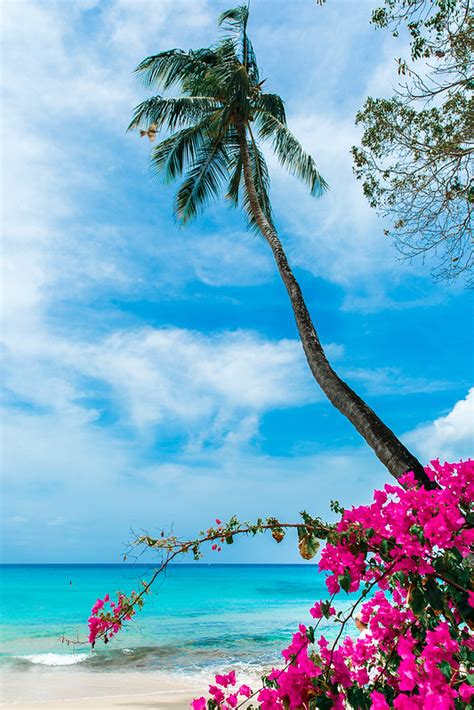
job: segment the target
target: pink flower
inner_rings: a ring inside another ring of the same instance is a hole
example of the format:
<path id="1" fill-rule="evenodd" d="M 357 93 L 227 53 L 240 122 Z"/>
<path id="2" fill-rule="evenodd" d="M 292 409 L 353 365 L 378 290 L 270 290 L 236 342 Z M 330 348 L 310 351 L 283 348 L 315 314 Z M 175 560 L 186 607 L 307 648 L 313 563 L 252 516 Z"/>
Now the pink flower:
<path id="1" fill-rule="evenodd" d="M 222 690 L 221 689 L 216 687 L 217 686 L 210 685 L 209 688 L 209 694 L 213 696 L 214 700 L 219 704 L 223 702 L 225 698 L 225 696 Z"/>
<path id="2" fill-rule="evenodd" d="M 199 697 L 201 698 L 194 699 L 191 703 L 190 707 L 194 710 L 206 710 L 206 701 L 204 697 Z"/>
<path id="3" fill-rule="evenodd" d="M 284 705 L 279 699 L 275 690 L 266 688 L 261 690 L 258 696 L 258 701 L 259 701 L 261 710 L 284 710 Z"/>
<path id="4" fill-rule="evenodd" d="M 470 702 L 474 695 L 474 687 L 471 685 L 466 684 L 468 683 L 463 683 L 458 690 L 460 698 L 465 702 L 468 703 Z"/>
<path id="5" fill-rule="evenodd" d="M 330 615 L 334 615 L 336 612 L 335 607 L 329 606 L 327 602 L 326 603 L 321 601 L 322 602 L 316 602 L 312 608 L 310 609 L 310 613 L 313 618 L 318 619 L 322 618 L 326 614 Z"/>
<path id="6" fill-rule="evenodd" d="M 321 608 L 321 604 L 320 602 L 316 602 L 312 608 L 310 609 L 310 613 L 313 618 L 318 619 L 322 618 L 323 617 L 323 613 Z"/>
<path id="7" fill-rule="evenodd" d="M 415 697 L 410 697 L 404 694 L 399 694 L 394 700 L 393 705 L 396 710 L 423 710 L 424 704 L 419 702 Z"/>
<path id="8" fill-rule="evenodd" d="M 239 694 L 248 698 L 252 695 L 252 691 L 250 687 L 249 686 L 244 684 L 245 685 L 240 686 L 239 690 L 238 691 Z"/>
<path id="9" fill-rule="evenodd" d="M 216 683 L 226 688 L 230 685 L 233 686 L 236 684 L 236 671 L 232 671 L 225 675 L 216 675 L 215 678 Z"/>

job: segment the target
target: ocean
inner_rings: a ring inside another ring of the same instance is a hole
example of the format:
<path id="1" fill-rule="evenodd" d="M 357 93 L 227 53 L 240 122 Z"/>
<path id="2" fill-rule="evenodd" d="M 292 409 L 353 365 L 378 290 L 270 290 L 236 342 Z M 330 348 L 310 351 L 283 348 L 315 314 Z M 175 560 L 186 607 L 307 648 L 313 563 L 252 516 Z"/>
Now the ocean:
<path id="1" fill-rule="evenodd" d="M 150 576 L 154 567 L 139 564 L 99 565 L 0 565 L 1 613 L 0 618 L 1 666 L 18 670 L 44 666 L 68 666 L 95 671 L 156 670 L 182 674 L 209 673 L 227 667 L 240 667 L 255 671 L 281 662 L 280 652 L 300 622 L 311 624 L 309 609 L 315 601 L 327 597 L 324 579 L 313 562 L 305 565 L 230 565 L 182 564 L 170 566 L 166 575 L 157 581 L 154 592 L 146 600 L 145 606 L 109 644 L 98 643 L 93 651 L 87 644 L 67 645 L 60 641 L 62 637 L 80 641 L 87 639 L 87 619 L 96 598 L 120 590 L 128 593 L 140 589 L 140 580 Z M 330 639 L 338 629 L 326 621 L 319 629 Z M 343 595 L 339 607 L 347 606 L 347 597 Z"/>

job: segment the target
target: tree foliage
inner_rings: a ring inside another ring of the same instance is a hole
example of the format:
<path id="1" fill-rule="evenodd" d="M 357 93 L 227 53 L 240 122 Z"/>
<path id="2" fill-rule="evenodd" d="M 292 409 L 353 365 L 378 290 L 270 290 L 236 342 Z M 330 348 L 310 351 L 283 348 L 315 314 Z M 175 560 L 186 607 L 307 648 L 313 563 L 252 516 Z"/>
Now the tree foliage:
<path id="1" fill-rule="evenodd" d="M 319 195 L 327 186 L 311 156 L 306 153 L 287 125 L 284 103 L 278 95 L 265 92 L 254 50 L 247 33 L 248 7 L 240 6 L 222 13 L 219 21 L 225 32 L 221 40 L 212 47 L 188 51 L 173 49 L 145 58 L 136 69 L 146 86 L 163 92 L 177 88 L 179 96 L 170 98 L 159 94 L 144 101 L 136 108 L 129 129 L 138 128 L 152 140 L 161 132 L 171 133 L 153 151 L 152 162 L 156 175 L 168 183 L 183 178 L 175 199 L 175 217 L 185 224 L 223 193 L 234 206 L 243 205 L 252 228 L 257 229 L 244 179 L 238 129 L 244 129 L 251 162 L 254 181 L 261 209 L 269 222 L 273 224 L 269 194 L 270 183 L 268 170 L 259 142 L 270 144 L 281 164 L 291 173 L 306 183 L 312 195 Z"/>
<path id="2" fill-rule="evenodd" d="M 472 217 L 474 202 L 473 161 L 474 142 L 473 61 L 474 35 L 472 0 L 385 0 L 384 5 L 373 12 L 372 21 L 376 27 L 390 29 L 394 36 L 409 36 L 411 58 L 398 60 L 399 86 L 391 98 L 368 98 L 363 108 L 356 116 L 356 122 L 365 128 L 360 147 L 353 148 L 356 176 L 362 180 L 364 192 L 371 205 L 387 218 L 391 225 L 384 233 L 391 236 L 401 255 L 406 258 L 433 256 L 433 275 L 439 279 L 452 280 L 462 276 L 468 284 L 472 284 L 473 255 L 472 250 Z"/>

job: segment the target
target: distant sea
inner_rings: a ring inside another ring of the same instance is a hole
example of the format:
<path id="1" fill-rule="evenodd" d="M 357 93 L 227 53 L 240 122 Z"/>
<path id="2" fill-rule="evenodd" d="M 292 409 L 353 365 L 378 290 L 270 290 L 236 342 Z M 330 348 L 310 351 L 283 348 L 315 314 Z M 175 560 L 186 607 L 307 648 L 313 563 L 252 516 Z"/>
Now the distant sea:
<path id="1" fill-rule="evenodd" d="M 316 564 L 298 565 L 173 565 L 157 583 L 154 593 L 147 598 L 145 606 L 109 644 L 98 643 L 93 651 L 87 644 L 68 646 L 60 641 L 61 636 L 82 640 L 87 638 L 87 619 L 95 599 L 118 590 L 128 592 L 140 589 L 140 580 L 150 576 L 153 567 L 137 564 L 114 565 L 0 565 L 0 590 L 1 600 L 0 633 L 1 642 L 0 667 L 26 670 L 33 667 L 64 666 L 100 671 L 135 670 L 160 670 L 182 674 L 205 673 L 228 666 L 247 667 L 249 671 L 280 663 L 280 652 L 300 623 L 311 623 L 309 609 L 316 600 L 327 597 L 323 576 L 318 573 Z M 329 637 L 335 634 L 334 624 L 320 626 L 322 633 Z M 340 605 L 348 605 L 345 597 Z"/>

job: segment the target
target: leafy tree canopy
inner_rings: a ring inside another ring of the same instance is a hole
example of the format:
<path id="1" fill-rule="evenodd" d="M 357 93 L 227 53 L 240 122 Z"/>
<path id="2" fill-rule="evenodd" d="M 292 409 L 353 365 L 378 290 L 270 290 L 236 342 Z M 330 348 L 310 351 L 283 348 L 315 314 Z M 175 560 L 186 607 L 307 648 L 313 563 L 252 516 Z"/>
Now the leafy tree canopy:
<path id="1" fill-rule="evenodd" d="M 364 192 L 371 205 L 390 221 L 390 226 L 384 233 L 391 236 L 403 257 L 410 258 L 432 254 L 434 258 L 433 276 L 439 279 L 452 280 L 462 276 L 468 284 L 472 285 L 472 212 L 474 203 L 473 154 L 474 103 L 472 97 L 474 32 L 471 0 L 385 0 L 384 5 L 373 12 L 372 21 L 376 27 L 390 29 L 395 37 L 408 33 L 411 58 L 398 60 L 398 71 L 403 80 L 391 98 L 368 98 L 362 110 L 357 113 L 356 122 L 365 128 L 360 147 L 353 148 L 356 176 L 363 181 Z"/>

